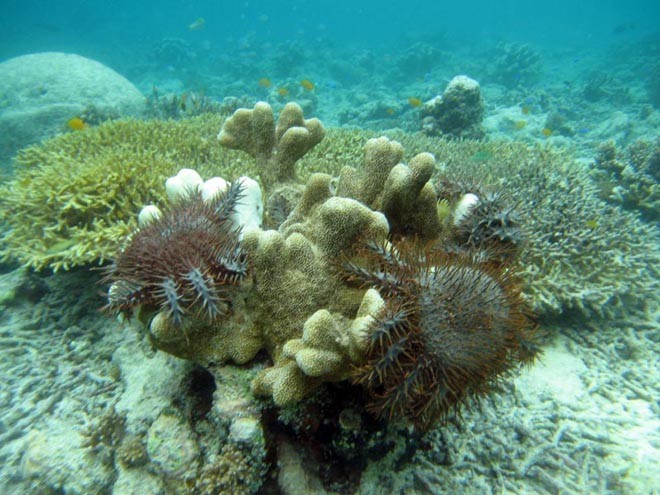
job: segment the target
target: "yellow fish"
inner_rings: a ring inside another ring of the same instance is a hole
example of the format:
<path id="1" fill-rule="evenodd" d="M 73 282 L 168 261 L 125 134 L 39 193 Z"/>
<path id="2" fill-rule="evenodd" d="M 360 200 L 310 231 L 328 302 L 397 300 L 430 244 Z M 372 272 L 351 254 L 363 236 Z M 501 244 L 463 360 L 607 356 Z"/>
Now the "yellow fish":
<path id="1" fill-rule="evenodd" d="M 307 79 L 304 79 L 300 81 L 301 86 L 305 89 L 309 91 L 311 91 L 315 89 L 315 85 L 314 83 Z"/>
<path id="2" fill-rule="evenodd" d="M 71 129 L 77 131 L 81 131 L 85 129 L 87 125 L 86 124 L 81 117 L 73 117 L 67 121 L 67 126 Z"/>
<path id="3" fill-rule="evenodd" d="M 521 130 L 526 127 L 527 123 L 527 122 L 523 120 L 520 120 L 514 123 L 514 129 L 517 130 Z"/>
<path id="4" fill-rule="evenodd" d="M 288 95 L 289 94 L 289 90 L 283 87 L 281 87 L 277 89 L 277 92 L 279 96 L 284 97 Z"/>
<path id="5" fill-rule="evenodd" d="M 199 30 L 204 28 L 205 24 L 205 19 L 201 16 L 188 26 L 189 31 L 190 30 Z"/>
<path id="6" fill-rule="evenodd" d="M 411 97 L 409 98 L 408 99 L 408 103 L 413 107 L 418 107 L 422 105 L 422 103 L 421 99 L 415 97 Z"/>
<path id="7" fill-rule="evenodd" d="M 521 112 L 525 115 L 529 115 L 531 113 L 531 109 L 530 107 L 525 105 L 521 108 Z"/>
<path id="8" fill-rule="evenodd" d="M 268 88 L 272 86 L 272 83 L 270 79 L 265 77 L 263 77 L 258 80 L 258 84 L 259 86 L 264 88 Z"/>
<path id="9" fill-rule="evenodd" d="M 386 110 L 386 112 L 389 116 L 393 116 L 396 112 L 394 108 L 388 107 Z"/>
<path id="10" fill-rule="evenodd" d="M 544 137 L 548 137 L 552 136 L 553 132 L 552 129 L 550 129 L 546 127 L 547 128 L 543 128 L 542 131 L 541 131 Z"/>

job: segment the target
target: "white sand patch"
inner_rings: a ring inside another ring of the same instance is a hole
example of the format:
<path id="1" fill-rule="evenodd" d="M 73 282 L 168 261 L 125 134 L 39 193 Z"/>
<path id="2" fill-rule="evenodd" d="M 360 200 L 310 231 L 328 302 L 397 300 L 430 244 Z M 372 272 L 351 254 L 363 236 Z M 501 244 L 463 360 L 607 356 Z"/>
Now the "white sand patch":
<path id="1" fill-rule="evenodd" d="M 545 348 L 543 354 L 533 367 L 523 371 L 516 381 L 516 387 L 525 395 L 550 395 L 560 403 L 574 403 L 586 394 L 586 390 L 581 376 L 587 369 L 583 361 L 568 350 L 563 340 L 559 339 L 550 347 Z"/>

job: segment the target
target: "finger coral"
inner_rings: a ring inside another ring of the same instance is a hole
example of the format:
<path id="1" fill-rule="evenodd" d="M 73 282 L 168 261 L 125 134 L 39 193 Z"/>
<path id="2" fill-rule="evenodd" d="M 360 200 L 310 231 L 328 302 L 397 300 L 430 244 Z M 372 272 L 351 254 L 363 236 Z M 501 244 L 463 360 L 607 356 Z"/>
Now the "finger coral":
<path id="1" fill-rule="evenodd" d="M 278 182 L 295 182 L 296 178 L 295 163 L 311 149 L 322 140 L 326 131 L 318 119 L 304 119 L 301 107 L 295 103 L 288 103 L 282 110 L 276 125 L 272 109 L 267 102 L 258 102 L 253 109 L 239 109 L 225 122 L 218 136 L 219 143 L 224 147 L 245 151 L 256 159 L 260 177 L 267 188 Z"/>

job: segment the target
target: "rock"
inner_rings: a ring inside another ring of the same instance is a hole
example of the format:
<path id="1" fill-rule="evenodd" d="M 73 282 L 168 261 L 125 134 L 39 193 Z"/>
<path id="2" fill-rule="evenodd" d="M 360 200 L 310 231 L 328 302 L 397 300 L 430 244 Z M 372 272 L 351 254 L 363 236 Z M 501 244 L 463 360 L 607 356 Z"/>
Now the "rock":
<path id="1" fill-rule="evenodd" d="M 67 130 L 67 121 L 74 117 L 93 113 L 96 119 L 103 120 L 112 117 L 140 115 L 145 108 L 145 98 L 132 83 L 110 68 L 98 62 L 73 54 L 54 52 L 45 52 L 15 57 L 0 64 L 0 138 L 0 167 L 8 167 L 10 158 L 21 148 Z"/>
<path id="2" fill-rule="evenodd" d="M 54 492 L 72 495 L 80 495 L 102 493 L 107 493 L 113 482 L 114 473 L 110 466 L 104 464 L 102 458 L 93 454 L 90 450 L 83 447 L 83 438 L 68 425 L 62 425 L 59 429 L 52 428 L 46 431 L 38 431 L 34 430 L 28 433 L 24 450 L 21 461 L 21 476 L 37 490 L 30 493 L 49 493 Z"/>
<path id="3" fill-rule="evenodd" d="M 481 95 L 480 87 L 478 82 L 466 76 L 460 75 L 453 78 L 448 85 L 442 95 L 437 96 L 425 103 L 421 109 L 422 125 L 423 132 L 429 135 L 443 135 L 451 137 L 479 139 L 485 137 L 481 124 L 484 112 L 484 105 Z"/>
<path id="4" fill-rule="evenodd" d="M 185 479 L 193 476 L 196 472 L 200 453 L 193 433 L 189 425 L 175 414 L 162 413 L 151 426 L 147 435 L 147 451 L 152 462 L 165 477 L 176 479 Z"/>

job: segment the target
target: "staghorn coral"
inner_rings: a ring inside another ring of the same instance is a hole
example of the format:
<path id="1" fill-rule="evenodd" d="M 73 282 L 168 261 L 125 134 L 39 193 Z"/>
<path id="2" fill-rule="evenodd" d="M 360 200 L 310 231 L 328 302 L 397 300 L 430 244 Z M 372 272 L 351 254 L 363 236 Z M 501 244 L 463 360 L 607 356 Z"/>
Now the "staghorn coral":
<path id="1" fill-rule="evenodd" d="M 370 397 L 369 410 L 381 417 L 408 419 L 421 429 L 425 429 L 459 405 L 466 397 L 484 393 L 491 384 L 522 363 L 530 362 L 536 352 L 530 321 L 526 318 L 516 278 L 511 269 L 476 262 L 470 258 L 422 248 L 418 245 L 400 244 L 391 245 L 368 242 L 356 254 L 358 261 L 347 260 L 342 264 L 347 280 L 378 289 L 387 302 L 367 334 L 366 361 L 354 371 L 353 380 L 365 388 Z"/>
<path id="2" fill-rule="evenodd" d="M 282 110 L 276 125 L 272 109 L 267 102 L 257 102 L 253 109 L 239 109 L 225 122 L 218 136 L 219 143 L 224 147 L 245 151 L 256 159 L 260 178 L 267 189 L 278 182 L 296 182 L 295 163 L 324 138 L 325 130 L 318 119 L 304 119 L 301 107 L 295 103 L 288 103 Z"/>
<path id="3" fill-rule="evenodd" d="M 33 268 L 59 270 L 103 262 L 116 254 L 127 234 L 135 228 L 135 211 L 146 204 L 163 200 L 162 182 L 184 165 L 194 165 L 201 173 L 221 173 L 229 178 L 255 173 L 254 162 L 235 152 L 219 149 L 214 137 L 223 120 L 222 116 L 209 114 L 192 119 L 177 121 L 148 121 L 126 120 L 109 122 L 82 132 L 65 134 L 21 151 L 16 159 L 16 177 L 0 185 L 0 219 L 7 227 L 2 234 L 1 258 L 18 262 Z"/>
<path id="4" fill-rule="evenodd" d="M 657 220 L 660 216 L 660 137 L 655 142 L 637 141 L 624 150 L 618 150 L 613 142 L 604 143 L 599 148 L 592 173 L 601 190 L 601 196 L 606 200 L 615 204 L 619 204 L 626 209 L 637 210 L 646 218 L 650 220 Z"/>

